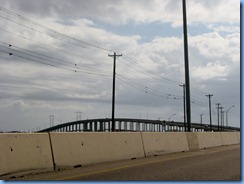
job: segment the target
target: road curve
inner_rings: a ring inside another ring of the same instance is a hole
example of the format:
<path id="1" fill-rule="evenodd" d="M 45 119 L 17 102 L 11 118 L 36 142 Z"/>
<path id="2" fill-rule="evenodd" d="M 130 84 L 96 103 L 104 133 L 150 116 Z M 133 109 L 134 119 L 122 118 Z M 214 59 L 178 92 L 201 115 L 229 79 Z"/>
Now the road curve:
<path id="1" fill-rule="evenodd" d="M 60 171 L 37 174 L 33 175 L 23 176 L 20 178 L 16 178 L 13 180 L 79 180 L 102 181 L 154 181 L 164 180 L 165 181 L 178 181 L 191 180 L 195 181 L 198 180 L 203 181 L 240 180 L 240 145 L 234 145 L 230 146 L 227 146 L 188 152 L 170 154 L 153 157 L 131 160 L 100 164 L 83 167 L 79 168 Z"/>

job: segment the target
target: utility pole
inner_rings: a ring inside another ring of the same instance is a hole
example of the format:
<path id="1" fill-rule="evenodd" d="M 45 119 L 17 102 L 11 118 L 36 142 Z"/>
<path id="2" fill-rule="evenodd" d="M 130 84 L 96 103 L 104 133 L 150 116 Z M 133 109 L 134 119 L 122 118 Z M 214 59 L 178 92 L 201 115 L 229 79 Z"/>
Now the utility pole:
<path id="1" fill-rule="evenodd" d="M 77 121 L 81 120 L 81 116 L 82 112 L 76 112 L 76 119 Z"/>
<path id="2" fill-rule="evenodd" d="M 219 130 L 219 111 L 221 103 L 220 105 L 220 103 L 216 103 L 217 107 L 218 115 L 218 132 Z"/>
<path id="3" fill-rule="evenodd" d="M 211 97 L 214 95 L 212 94 L 207 94 L 209 95 L 205 95 L 209 98 L 209 109 L 210 123 L 210 131 L 212 131 L 212 123 L 211 110 Z"/>
<path id="4" fill-rule="evenodd" d="M 191 109 L 190 92 L 190 84 L 189 71 L 188 54 L 188 46 L 187 29 L 187 24 L 186 7 L 186 0 L 182 0 L 183 14 L 183 24 L 184 42 L 184 48 L 185 66 L 185 76 L 186 94 L 186 103 L 187 121 L 187 127 L 189 133 L 191 130 Z"/>
<path id="5" fill-rule="evenodd" d="M 181 85 L 178 86 L 184 87 L 183 88 L 183 104 L 184 118 L 184 123 L 185 133 L 187 131 L 186 122 L 186 104 L 185 91 L 185 84 Z"/>
<path id="6" fill-rule="evenodd" d="M 118 55 L 116 55 L 115 51 L 113 55 L 108 54 L 110 55 L 107 56 L 112 57 L 114 58 L 113 62 L 114 60 L 113 67 L 113 81 L 112 96 L 112 131 L 115 131 L 115 123 L 114 116 L 115 112 L 114 114 L 115 110 L 115 84 L 116 68 L 116 58 L 122 56 L 122 54 Z"/>
<path id="7" fill-rule="evenodd" d="M 201 129 L 201 133 L 203 129 L 202 128 L 202 116 L 205 114 L 200 114 L 200 119 Z"/>
<path id="8" fill-rule="evenodd" d="M 50 127 L 54 126 L 54 115 L 49 115 L 50 121 Z"/>
<path id="9" fill-rule="evenodd" d="M 222 132 L 223 128 L 222 126 L 223 120 L 223 113 L 222 112 L 224 111 L 222 111 L 224 107 L 219 107 L 221 116 L 220 115 L 221 119 L 221 126 L 220 127 L 222 128 L 220 128 Z"/>
<path id="10" fill-rule="evenodd" d="M 221 112 L 223 113 L 222 117 L 223 115 L 223 131 L 224 129 L 224 122 L 225 120 L 224 115 L 225 111 Z"/>

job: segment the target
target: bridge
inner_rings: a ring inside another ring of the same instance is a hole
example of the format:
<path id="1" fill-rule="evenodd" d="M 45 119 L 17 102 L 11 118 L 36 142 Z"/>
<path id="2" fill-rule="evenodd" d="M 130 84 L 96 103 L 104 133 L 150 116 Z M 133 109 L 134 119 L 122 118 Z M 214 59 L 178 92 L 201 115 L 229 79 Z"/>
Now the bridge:
<path id="1" fill-rule="evenodd" d="M 160 120 L 137 119 L 125 118 L 115 118 L 115 131 L 120 132 L 171 132 L 175 131 L 180 132 L 185 132 L 185 128 L 186 126 L 184 122 L 179 122 Z M 105 118 L 103 119 L 91 119 L 75 121 L 59 124 L 55 126 L 38 131 L 39 132 L 108 132 L 112 131 L 112 118 Z M 191 123 L 192 132 L 204 132 L 211 131 L 211 127 L 207 124 Z M 212 131 L 216 132 L 219 131 L 223 132 L 223 131 L 227 132 L 232 131 L 240 131 L 240 128 L 237 127 L 212 125 Z"/>

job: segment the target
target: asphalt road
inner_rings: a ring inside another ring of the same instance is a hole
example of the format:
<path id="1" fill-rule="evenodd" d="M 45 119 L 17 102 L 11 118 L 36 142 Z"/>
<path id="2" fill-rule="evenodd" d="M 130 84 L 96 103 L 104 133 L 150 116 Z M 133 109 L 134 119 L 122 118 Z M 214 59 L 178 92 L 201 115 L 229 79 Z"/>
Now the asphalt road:
<path id="1" fill-rule="evenodd" d="M 79 180 L 102 181 L 133 181 L 138 180 L 143 181 L 147 180 L 154 181 L 163 180 L 170 181 L 174 180 L 179 181 L 188 180 L 206 180 L 210 181 L 221 180 L 240 180 L 240 145 L 231 145 L 233 146 L 228 146 L 188 152 L 170 154 L 153 157 L 131 160 L 100 164 L 82 167 L 80 168 L 65 170 L 54 172 L 50 172 L 32 175 L 24 176 L 20 178 L 16 178 L 13 180 Z"/>

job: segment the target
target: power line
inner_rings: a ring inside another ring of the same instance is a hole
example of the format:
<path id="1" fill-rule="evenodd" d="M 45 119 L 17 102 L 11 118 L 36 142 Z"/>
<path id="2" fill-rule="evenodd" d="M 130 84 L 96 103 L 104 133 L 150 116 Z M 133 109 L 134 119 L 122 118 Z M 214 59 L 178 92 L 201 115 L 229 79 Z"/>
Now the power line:
<path id="1" fill-rule="evenodd" d="M 115 52 L 110 49 L 105 48 L 88 42 L 77 39 L 62 33 L 58 31 L 52 29 L 48 27 L 34 21 L 21 15 L 7 9 L 1 6 L 0 5 L 0 10 L 5 12 L 9 14 L 25 21 L 31 23 L 40 27 L 49 31 L 53 33 L 69 39 L 72 40 L 73 40 L 80 43 L 85 44 L 98 49 L 111 52 Z"/>
<path id="2" fill-rule="evenodd" d="M 138 68 L 144 69 L 142 70 L 149 74 L 153 76 L 155 79 L 165 82 L 176 84 L 178 85 L 180 82 L 175 81 L 164 77 L 159 77 L 151 70 L 150 70 L 139 64 L 137 63 L 139 62 L 134 61 L 126 56 L 122 57 L 128 62 L 132 64 L 137 66 L 138 67 L 137 69 L 132 66 L 129 66 L 140 72 L 143 72 L 139 69 Z"/>
<path id="3" fill-rule="evenodd" d="M 45 65 L 57 68 L 66 70 L 74 72 L 80 72 L 84 74 L 94 75 L 101 76 L 111 77 L 111 76 L 107 74 L 103 74 L 95 73 L 84 71 L 73 69 L 72 69 L 65 67 L 52 64 L 43 62 L 44 61 L 41 61 L 34 59 L 19 55 L 20 54 L 10 52 L 8 51 L 0 50 L 2 52 L 9 54 L 11 56 L 15 56 L 29 61 Z"/>
<path id="4" fill-rule="evenodd" d="M 148 77 L 147 73 L 148 74 L 153 78 L 158 80 L 162 82 L 166 82 L 170 84 L 177 84 L 178 87 L 179 82 L 163 77 L 162 78 L 157 76 L 154 72 L 150 70 L 139 64 L 137 63 L 139 62 L 134 61 L 126 56 L 122 57 L 129 63 L 133 65 L 127 65 L 128 69 L 132 69 L 131 68 L 139 72 Z M 192 103 L 199 105 L 204 105 L 207 104 L 198 100 L 191 100 L 191 104 Z M 177 88 L 174 89 L 168 86 L 163 86 L 162 84 L 158 84 L 161 85 L 165 88 L 167 88 L 171 90 L 177 91 L 179 89 Z M 206 94 L 206 93 L 200 90 L 192 88 L 196 91 L 201 93 L 202 94 Z M 137 66 L 137 68 L 132 66 L 135 65 Z M 194 97 L 194 94 L 193 95 Z"/>
<path id="5" fill-rule="evenodd" d="M 182 99 L 182 96 L 173 95 L 169 93 L 170 94 L 164 93 L 162 92 L 148 87 L 142 84 L 131 80 L 123 76 L 122 77 L 119 73 L 119 75 L 117 75 L 117 78 L 123 82 L 143 92 L 150 95 L 156 96 L 161 98 L 170 99 Z"/>
<path id="6" fill-rule="evenodd" d="M 80 69 L 90 70 L 90 72 L 102 72 L 107 73 L 108 71 L 97 69 L 86 66 L 76 64 L 68 61 L 63 61 L 65 60 L 58 59 L 42 54 L 32 51 L 25 49 L 9 44 L 8 44 L 5 42 L 0 41 L 0 42 L 5 43 L 9 47 L 0 45 L 2 47 L 6 48 L 12 52 L 14 52 L 14 51 L 19 53 L 22 54 L 32 57 L 42 60 L 53 62 L 59 64 L 66 65 L 68 67 L 74 68 L 75 70 Z M 20 50 L 16 50 L 11 47 L 19 48 L 18 49 Z M 22 50 L 24 51 L 19 51 Z M 32 54 L 29 54 L 30 53 Z"/>
<path id="7" fill-rule="evenodd" d="M 139 64 L 137 64 L 139 63 L 128 58 L 127 57 L 127 56 L 122 57 L 130 64 L 133 64 L 131 65 L 126 65 L 129 70 L 132 69 L 133 69 L 141 73 L 147 77 L 148 77 L 147 73 L 148 74 L 154 79 L 158 80 L 162 82 L 168 82 L 166 83 L 174 85 L 176 86 L 174 87 L 178 86 L 179 83 L 178 82 L 164 77 L 164 78 L 159 77 L 152 71 Z M 191 102 L 192 103 L 199 105 L 206 105 L 206 103 L 198 100 L 193 99 Z M 162 85 L 164 88 L 167 88 L 171 90 L 176 91 L 178 90 L 178 88 L 171 88 L 169 85 L 165 86 L 164 86 L 161 84 L 159 84 L 160 86 Z M 200 93 L 205 95 L 206 93 L 198 89 L 194 88 L 191 88 L 194 90 L 200 94 Z M 191 94 L 191 96 L 195 96 L 196 98 L 200 98 L 193 94 Z M 133 67 L 133 65 L 139 66 L 137 67 Z M 202 97 L 204 96 L 202 95 L 201 95 Z M 174 84 L 178 84 L 176 85 Z M 123 60 L 122 61 L 123 63 Z"/>
<path id="8" fill-rule="evenodd" d="M 0 27 L 0 31 L 2 31 L 12 35 L 17 36 L 21 38 L 32 42 L 37 43 L 45 47 L 54 49 L 60 51 L 60 52 L 68 54 L 69 56 L 73 56 L 78 57 L 84 59 L 88 59 L 86 60 L 97 62 L 97 61 L 92 58 L 91 58 L 84 56 L 73 53 L 66 50 L 55 47 L 51 45 L 45 44 L 41 42 L 34 40 L 18 34 L 5 30 L 1 28 Z M 104 63 L 103 63 L 103 65 L 109 65 Z"/>
<path id="9" fill-rule="evenodd" d="M 42 34 L 44 34 L 50 36 L 50 35 L 44 32 L 39 31 L 33 28 L 19 23 L 9 19 L 5 17 L 1 17 L 4 18 L 6 20 L 8 20 L 12 22 L 16 23 L 29 29 L 33 31 L 36 31 Z M 157 77 L 153 72 L 147 69 L 143 66 L 138 64 L 139 63 L 134 62 L 135 64 L 141 68 L 145 69 L 147 73 L 152 74 L 150 75 L 154 75 L 153 77 L 157 79 L 162 80 L 162 79 Z M 7 9 L 3 9 L 9 12 L 7 13 L 12 13 L 10 14 L 14 15 L 19 18 L 20 17 L 24 18 L 24 20 L 28 22 L 30 21 L 32 22 L 31 23 L 35 24 L 37 23 L 32 21 L 33 20 L 28 20 L 28 19 L 20 15 L 18 15 L 15 13 L 7 10 Z M 177 84 L 179 83 L 170 79 L 164 78 L 163 78 L 165 81 L 170 82 L 177 83 Z M 37 24 L 37 25 L 48 30 L 50 30 L 50 28 L 47 28 L 47 27 L 42 25 L 38 23 Z M 127 57 L 125 57 L 127 61 L 131 63 L 132 62 L 134 61 Z M 57 32 L 51 29 L 56 35 L 57 33 Z M 57 37 L 52 36 L 53 38 L 58 39 Z M 138 70 L 136 71 L 138 71 L 142 73 L 143 73 L 142 71 Z M 62 41 L 66 41 L 64 40 L 62 39 Z M 63 33 L 60 34 L 64 35 Z M 24 37 L 25 39 L 27 38 L 25 37 Z M 78 46 L 80 45 L 75 45 Z M 134 66 L 133 68 L 135 69 Z M 66 34 L 65 36 L 67 36 Z M 89 42 L 88 44 L 90 44 Z M 145 76 L 145 73 L 144 74 Z"/>
<path id="10" fill-rule="evenodd" d="M 76 72 L 79 68 L 80 70 L 84 69 L 91 71 L 86 74 L 98 75 L 100 74 L 95 72 L 105 72 L 99 75 L 106 76 L 111 76 L 106 74 L 109 71 L 95 69 L 85 66 L 81 66 L 67 61 L 61 60 L 48 56 L 32 51 L 15 46 L 18 49 L 24 50 L 24 52 L 15 49 L 11 51 L 11 49 L 6 52 L 4 50 L 0 50 L 1 51 L 20 58 L 34 62 L 68 70 Z M 28 26 L 6 17 L 0 16 L 0 18 L 4 19 L 11 22 L 19 25 L 30 30 L 38 33 L 47 35 L 62 42 L 66 42 L 75 46 L 89 49 L 94 50 L 94 48 L 105 51 L 110 51 L 112 50 L 102 47 L 98 46 L 94 44 L 80 40 L 64 34 L 60 32 L 56 31 L 23 16 L 9 10 L 0 6 L 0 10 L 21 20 L 26 21 L 27 24 L 31 24 L 39 27 L 48 31 L 47 33 L 39 30 L 32 26 Z M 136 70 L 138 75 L 138 72 L 146 76 L 146 75 L 158 80 L 173 85 L 181 83 L 164 77 L 159 77 L 156 73 L 135 61 L 124 55 L 122 62 L 126 64 L 125 61 L 131 65 L 126 65 L 128 69 Z M 182 99 L 182 97 L 178 95 L 173 95 L 170 93 L 165 93 L 134 81 L 127 78 L 122 76 L 118 76 L 118 79 L 131 86 L 152 95 L 169 99 Z M 84 58 L 92 61 L 92 58 L 89 58 L 69 52 L 66 50 L 58 48 L 45 44 L 15 33 L 0 28 L 0 30 L 33 42 L 43 45 L 48 48 L 53 48 L 67 54 L 71 57 L 74 56 Z M 192 100 L 191 103 L 198 104 L 205 104 L 197 100 Z M 208 94 L 201 91 L 202 90 L 192 88 L 199 93 Z M 88 71 L 83 71 L 81 72 L 85 73 Z M 28 52 L 34 53 L 34 55 L 29 53 Z"/>

